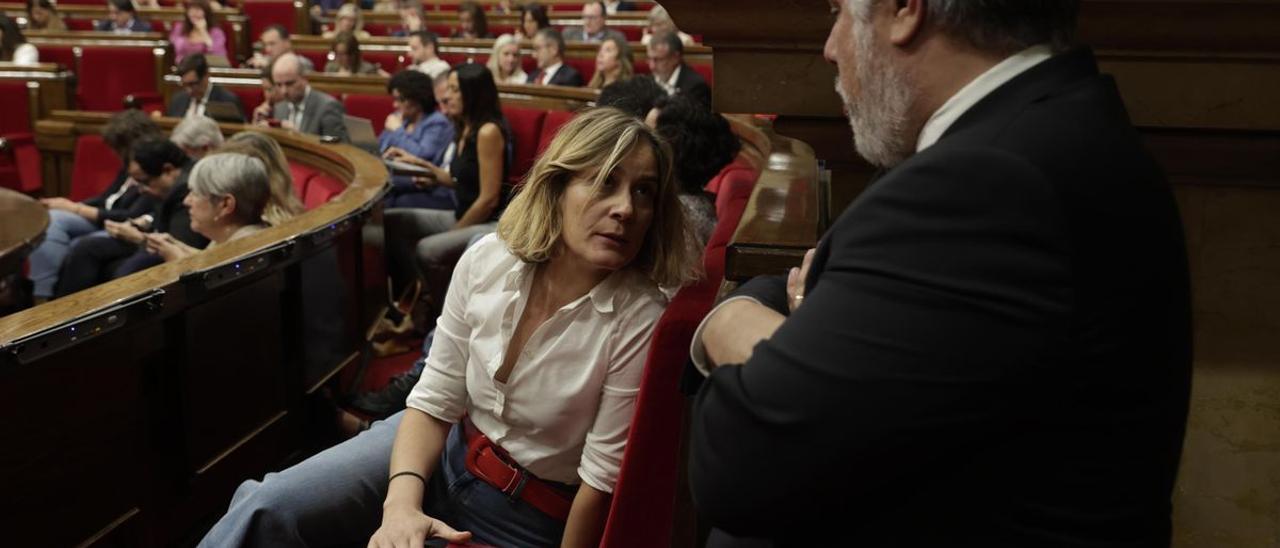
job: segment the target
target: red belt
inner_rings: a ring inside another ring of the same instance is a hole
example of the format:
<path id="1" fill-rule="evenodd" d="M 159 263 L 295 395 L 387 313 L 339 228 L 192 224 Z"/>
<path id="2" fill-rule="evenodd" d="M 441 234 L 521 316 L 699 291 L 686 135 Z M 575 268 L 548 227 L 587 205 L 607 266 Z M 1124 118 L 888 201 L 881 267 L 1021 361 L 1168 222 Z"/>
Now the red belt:
<path id="1" fill-rule="evenodd" d="M 547 515 L 560 521 L 566 521 L 569 515 L 573 497 L 549 485 L 521 467 L 500 447 L 494 444 L 476 428 L 469 418 L 463 418 L 463 425 L 468 448 L 465 460 L 465 467 L 471 474 L 498 489 L 512 500 L 522 500 Z"/>

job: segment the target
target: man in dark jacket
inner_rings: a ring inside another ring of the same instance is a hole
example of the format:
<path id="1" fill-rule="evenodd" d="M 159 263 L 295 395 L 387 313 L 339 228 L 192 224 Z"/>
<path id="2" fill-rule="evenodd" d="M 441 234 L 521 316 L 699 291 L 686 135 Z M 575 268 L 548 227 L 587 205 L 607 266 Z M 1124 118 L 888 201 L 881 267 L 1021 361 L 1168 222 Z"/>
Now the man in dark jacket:
<path id="1" fill-rule="evenodd" d="M 670 32 L 654 36 L 647 46 L 647 54 L 654 80 L 670 94 L 683 94 L 708 106 L 711 106 L 711 90 L 704 77 L 683 62 L 683 43 L 676 33 Z"/>
<path id="2" fill-rule="evenodd" d="M 1172 489 L 1178 467 L 1188 405 L 1191 332 L 1187 261 L 1180 220 L 1167 180 L 1141 143 L 1111 78 L 1100 73 L 1089 49 L 1070 49 L 1079 0 L 990 0 L 983 3 L 851 0 L 832 4 L 839 12 L 824 53 L 839 69 L 838 83 L 861 156 L 888 170 L 843 213 L 789 279 L 757 279 L 711 313 L 696 336 L 695 359 L 710 374 L 698 395 L 692 425 L 690 480 L 697 508 L 719 530 L 712 545 L 733 545 L 750 536 L 788 545 L 915 546 L 1166 546 L 1170 543 Z"/>
<path id="3" fill-rule="evenodd" d="M 137 17 L 136 9 L 131 0 L 107 0 L 107 7 L 108 18 L 97 23 L 95 31 L 112 32 L 116 34 L 126 34 L 148 32 L 153 30 L 149 23 Z"/>
<path id="4" fill-rule="evenodd" d="M 172 117 L 208 116 L 221 122 L 244 123 L 244 109 L 238 96 L 222 87 L 214 84 L 210 80 L 209 66 L 204 55 L 197 53 L 186 56 L 175 70 L 181 80 L 183 90 L 173 95 L 166 110 L 166 115 Z M 207 105 L 212 102 L 226 103 L 234 106 L 237 116 L 220 116 L 207 111 Z"/>

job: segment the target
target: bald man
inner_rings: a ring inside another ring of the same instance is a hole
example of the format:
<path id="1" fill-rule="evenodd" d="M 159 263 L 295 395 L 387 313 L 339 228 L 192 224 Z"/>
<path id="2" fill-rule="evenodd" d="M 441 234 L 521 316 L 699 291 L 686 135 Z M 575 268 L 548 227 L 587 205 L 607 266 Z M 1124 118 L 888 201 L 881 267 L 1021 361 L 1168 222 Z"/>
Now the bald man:
<path id="1" fill-rule="evenodd" d="M 274 87 L 281 100 L 274 106 L 273 117 L 281 122 L 282 127 L 316 135 L 337 137 L 344 142 L 349 141 L 344 121 L 345 110 L 340 102 L 328 94 L 312 89 L 306 76 L 307 72 L 296 54 L 286 53 L 277 58 L 272 65 L 271 73 Z"/>

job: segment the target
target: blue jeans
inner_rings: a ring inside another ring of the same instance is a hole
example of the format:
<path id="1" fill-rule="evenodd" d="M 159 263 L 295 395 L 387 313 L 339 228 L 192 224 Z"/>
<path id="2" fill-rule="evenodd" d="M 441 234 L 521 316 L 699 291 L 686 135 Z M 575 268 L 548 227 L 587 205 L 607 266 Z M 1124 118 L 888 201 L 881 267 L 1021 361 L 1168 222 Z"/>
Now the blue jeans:
<path id="1" fill-rule="evenodd" d="M 58 278 L 59 269 L 72 243 L 81 237 L 100 230 L 98 226 L 77 214 L 59 210 L 49 210 L 49 222 L 44 241 L 29 255 L 30 267 L 30 276 L 34 285 L 33 293 L 36 297 L 49 298 L 53 296 L 54 288 Z"/>
<path id="2" fill-rule="evenodd" d="M 248 480 L 237 489 L 226 515 L 206 534 L 199 547 L 272 546 L 364 546 L 381 522 L 381 505 L 386 496 L 390 453 L 403 410 L 355 437 L 279 473 L 268 473 L 261 482 Z M 432 475 L 424 500 L 424 511 L 460 531 L 471 531 L 474 542 L 496 546 L 558 546 L 565 525 L 519 500 L 512 502 L 497 489 L 473 477 L 465 468 L 466 444 L 459 426 L 451 429 L 439 467 Z"/>

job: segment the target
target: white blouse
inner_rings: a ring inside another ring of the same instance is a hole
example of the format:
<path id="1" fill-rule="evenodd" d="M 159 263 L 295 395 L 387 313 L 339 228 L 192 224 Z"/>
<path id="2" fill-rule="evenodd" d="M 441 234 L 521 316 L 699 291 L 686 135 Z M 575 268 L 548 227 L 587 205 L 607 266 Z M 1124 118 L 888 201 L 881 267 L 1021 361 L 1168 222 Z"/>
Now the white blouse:
<path id="1" fill-rule="evenodd" d="M 39 60 L 39 56 L 37 48 L 33 45 L 29 43 L 23 43 L 15 48 L 12 59 L 13 63 L 21 65 L 31 65 L 38 64 Z"/>
<path id="2" fill-rule="evenodd" d="M 488 438 L 506 450 L 516 462 L 542 479 L 571 484 L 582 482 L 611 494 L 617 479 L 652 332 L 668 301 L 644 274 L 628 269 L 614 273 L 582 297 L 562 307 L 533 332 L 504 384 L 494 379 L 527 300 L 536 266 L 517 259 L 495 234 L 489 234 L 467 250 L 456 267 L 422 377 L 409 396 L 406 405 L 449 423 L 457 423 L 465 413 Z"/>

